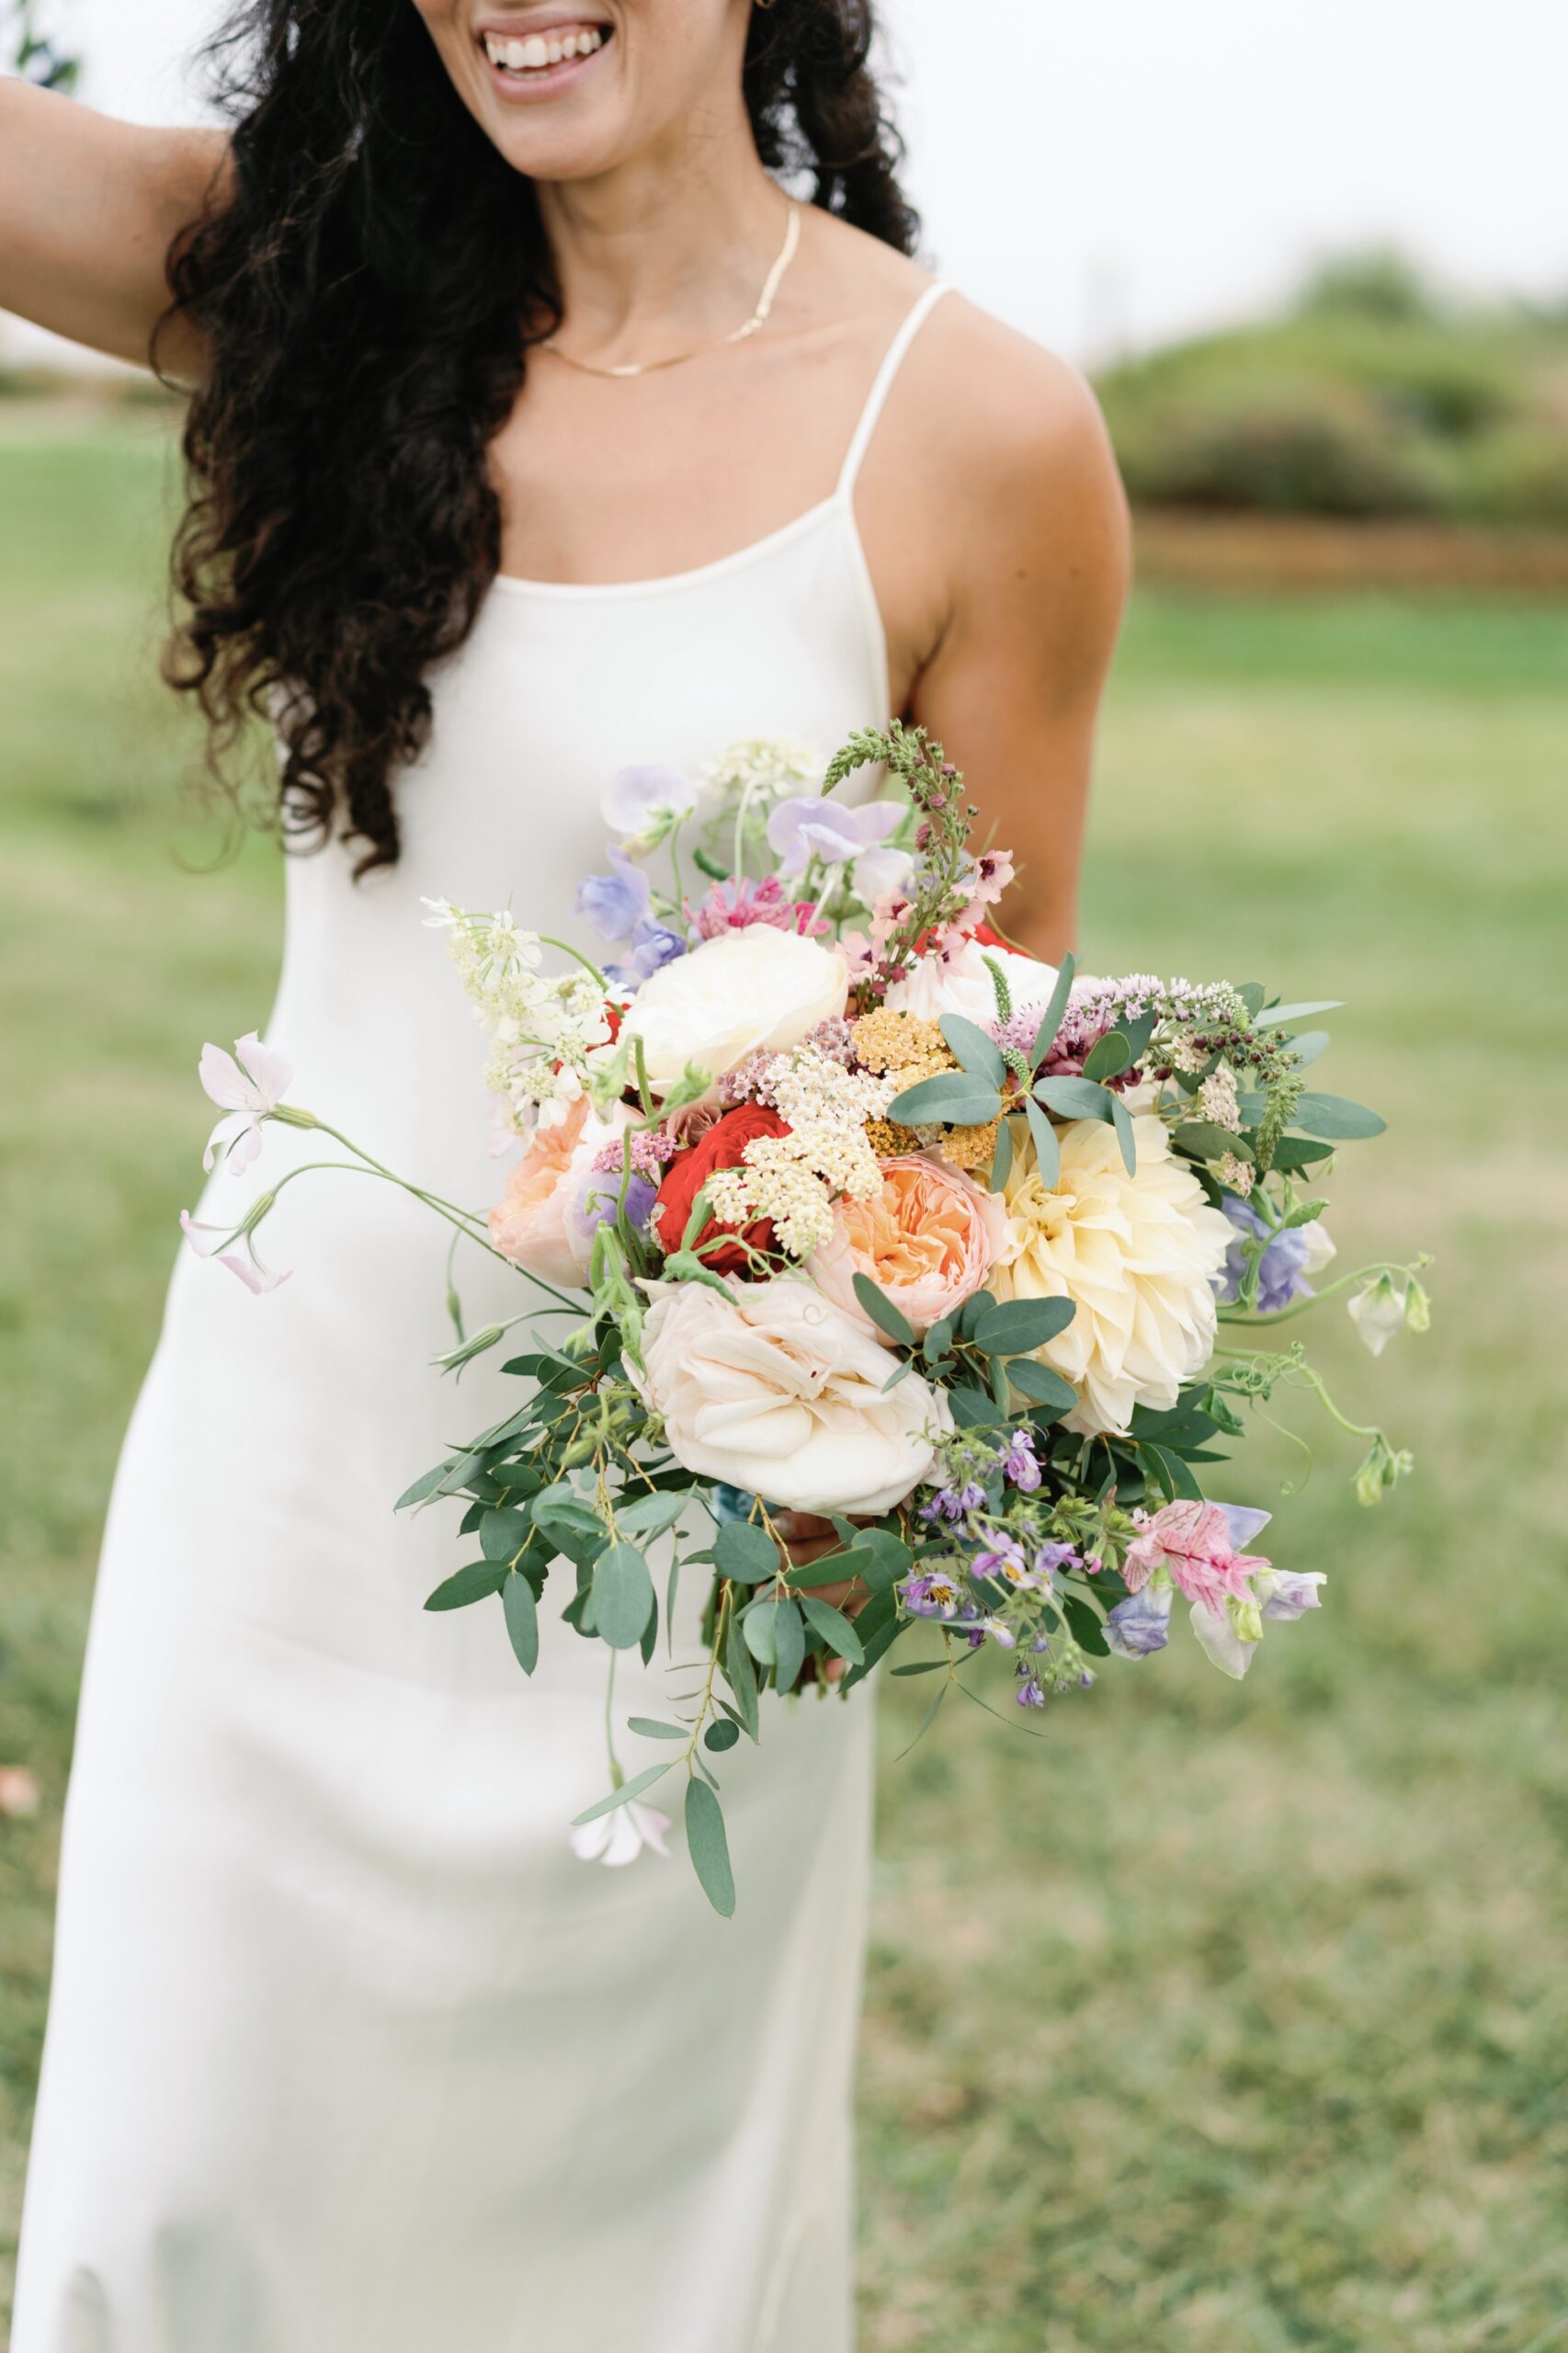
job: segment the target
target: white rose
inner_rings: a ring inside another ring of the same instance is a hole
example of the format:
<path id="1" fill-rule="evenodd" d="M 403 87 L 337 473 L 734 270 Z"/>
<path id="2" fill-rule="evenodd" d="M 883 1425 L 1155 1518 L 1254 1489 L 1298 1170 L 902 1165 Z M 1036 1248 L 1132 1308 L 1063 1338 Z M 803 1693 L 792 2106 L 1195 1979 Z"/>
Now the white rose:
<path id="1" fill-rule="evenodd" d="M 766 925 L 752 925 L 702 943 L 656 972 L 641 987 L 623 1023 L 623 1034 L 642 1038 L 650 1088 L 659 1097 L 679 1082 L 689 1062 L 716 1078 L 757 1051 L 781 1051 L 796 1045 L 821 1022 L 844 1015 L 848 995 L 847 969 L 842 950 Z"/>
<path id="2" fill-rule="evenodd" d="M 885 1001 L 890 1009 L 937 1021 L 945 1014 L 958 1014 L 981 1026 L 996 1019 L 999 1015 L 994 983 L 987 959 L 998 966 L 1007 981 L 1015 1011 L 1037 1005 L 1043 1010 L 1056 986 L 1057 969 L 1028 956 L 969 940 L 954 957 L 925 957 L 910 974 L 889 988 Z"/>
<path id="3" fill-rule="evenodd" d="M 646 1402 L 664 1420 L 670 1449 L 684 1467 L 800 1512 L 876 1515 L 901 1504 L 931 1472 L 935 1436 L 951 1426 L 946 1400 L 913 1373 L 885 1393 L 889 1357 L 869 1331 L 802 1281 L 780 1278 L 759 1285 L 729 1284 L 727 1297 L 703 1284 L 684 1281 L 655 1289 L 642 1336 L 645 1375 L 631 1374 Z"/>

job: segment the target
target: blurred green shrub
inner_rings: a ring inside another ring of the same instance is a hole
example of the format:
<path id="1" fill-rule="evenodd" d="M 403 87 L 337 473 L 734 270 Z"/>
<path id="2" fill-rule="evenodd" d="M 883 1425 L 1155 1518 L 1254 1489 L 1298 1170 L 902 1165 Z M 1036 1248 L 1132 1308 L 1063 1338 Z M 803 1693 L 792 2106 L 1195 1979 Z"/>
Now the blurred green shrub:
<path id="1" fill-rule="evenodd" d="M 1399 257 L 1373 255 L 1333 264 L 1319 273 L 1281 319 L 1185 343 L 1106 370 L 1097 385 L 1133 499 L 1184 507 L 1368 517 L 1420 515 L 1485 525 L 1561 527 L 1568 520 L 1568 317 L 1449 309 Z"/>

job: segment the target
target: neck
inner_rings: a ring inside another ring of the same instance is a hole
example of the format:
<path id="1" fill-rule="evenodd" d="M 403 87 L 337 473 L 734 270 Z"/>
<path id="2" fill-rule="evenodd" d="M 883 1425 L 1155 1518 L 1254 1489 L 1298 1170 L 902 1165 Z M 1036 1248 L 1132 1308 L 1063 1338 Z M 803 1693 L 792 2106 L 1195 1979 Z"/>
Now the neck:
<path id="1" fill-rule="evenodd" d="M 682 141 L 679 154 L 649 153 L 590 181 L 538 184 L 539 204 L 552 252 L 564 313 L 562 340 L 579 357 L 608 364 L 646 357 L 651 347 L 725 332 L 750 311 L 782 240 L 787 216 L 783 194 L 761 165 L 743 109 L 735 134 L 721 140 Z"/>

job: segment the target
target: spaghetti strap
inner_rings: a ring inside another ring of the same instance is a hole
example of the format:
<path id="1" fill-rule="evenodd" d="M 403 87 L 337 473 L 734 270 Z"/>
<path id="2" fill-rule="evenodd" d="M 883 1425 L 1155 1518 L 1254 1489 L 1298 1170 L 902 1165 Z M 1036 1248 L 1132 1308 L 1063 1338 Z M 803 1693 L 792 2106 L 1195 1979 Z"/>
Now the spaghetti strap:
<path id="1" fill-rule="evenodd" d="M 836 494 L 840 500 L 850 500 L 862 464 L 888 396 L 907 352 L 928 315 L 949 289 L 944 281 L 937 281 L 925 290 L 903 320 L 878 371 L 859 419 L 845 461 Z"/>

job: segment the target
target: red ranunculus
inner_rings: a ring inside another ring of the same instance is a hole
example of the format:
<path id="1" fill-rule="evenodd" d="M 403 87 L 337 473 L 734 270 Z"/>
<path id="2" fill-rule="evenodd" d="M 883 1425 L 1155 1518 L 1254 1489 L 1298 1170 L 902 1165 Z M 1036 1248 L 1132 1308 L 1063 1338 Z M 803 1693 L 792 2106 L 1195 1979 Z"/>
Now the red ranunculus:
<path id="1" fill-rule="evenodd" d="M 708 1178 L 718 1170 L 737 1166 L 743 1162 L 746 1146 L 754 1138 L 781 1136 L 789 1132 L 788 1123 L 772 1108 L 748 1100 L 722 1115 L 698 1142 L 680 1153 L 666 1167 L 653 1212 L 654 1228 L 665 1251 L 678 1250 L 694 1204 Z M 703 1264 L 720 1275 L 745 1274 L 751 1269 L 744 1250 L 732 1244 L 702 1251 Z M 772 1220 L 761 1219 L 740 1230 L 742 1239 L 756 1250 L 769 1251 L 775 1243 Z M 716 1233 L 735 1233 L 735 1226 L 710 1220 L 694 1246 L 709 1242 Z"/>

